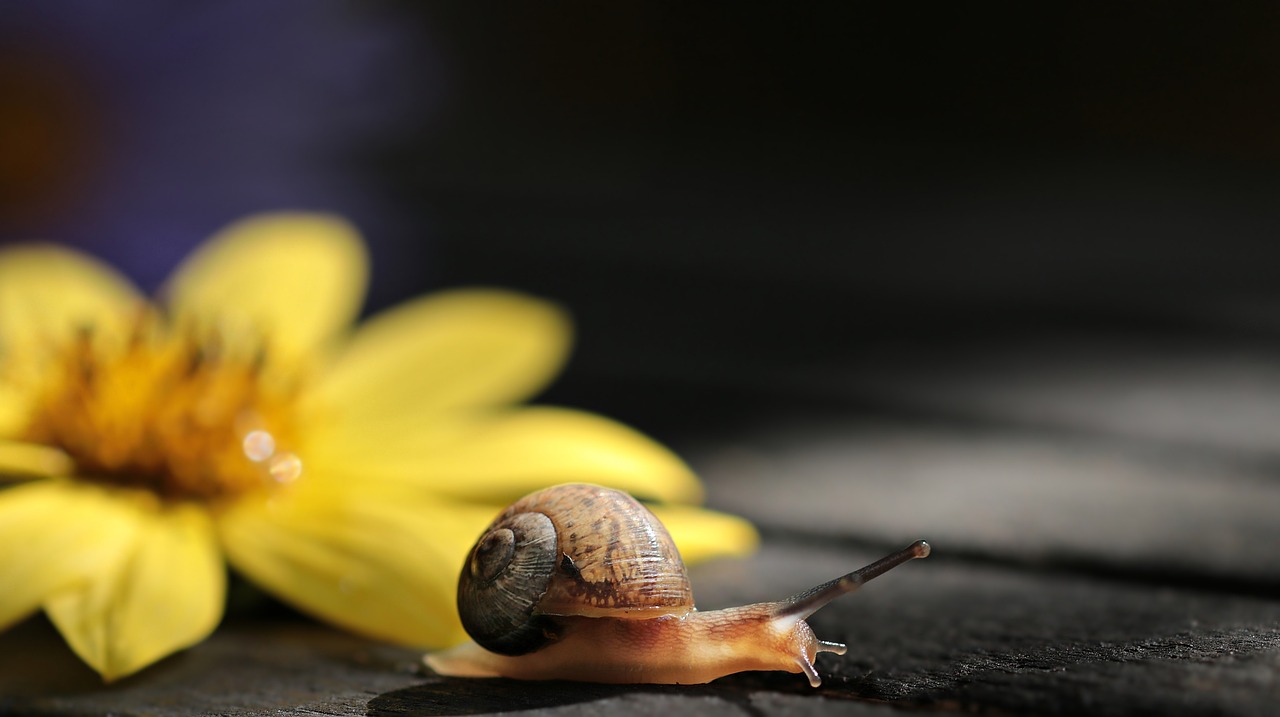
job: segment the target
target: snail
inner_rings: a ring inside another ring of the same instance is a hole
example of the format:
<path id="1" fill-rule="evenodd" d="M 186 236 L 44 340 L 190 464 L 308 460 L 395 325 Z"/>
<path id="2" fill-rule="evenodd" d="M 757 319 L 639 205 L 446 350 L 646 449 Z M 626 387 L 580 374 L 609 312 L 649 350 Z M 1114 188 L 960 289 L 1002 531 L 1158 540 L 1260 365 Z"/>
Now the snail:
<path id="1" fill-rule="evenodd" d="M 805 619 L 831 601 L 904 562 L 929 555 L 930 546 L 922 540 L 865 567 L 784 600 L 704 612 L 696 611 L 683 562 L 666 529 L 646 507 L 624 492 L 593 485 L 569 484 L 536 491 L 503 510 L 477 541 L 460 575 L 457 599 L 463 626 L 474 641 L 424 657 L 428 667 L 446 676 L 503 677 L 534 680 L 557 679 L 611 683 L 698 684 L 744 670 L 780 670 L 805 674 L 814 688 L 822 683 L 813 661 L 818 653 L 845 654 L 846 645 L 817 639 Z"/>

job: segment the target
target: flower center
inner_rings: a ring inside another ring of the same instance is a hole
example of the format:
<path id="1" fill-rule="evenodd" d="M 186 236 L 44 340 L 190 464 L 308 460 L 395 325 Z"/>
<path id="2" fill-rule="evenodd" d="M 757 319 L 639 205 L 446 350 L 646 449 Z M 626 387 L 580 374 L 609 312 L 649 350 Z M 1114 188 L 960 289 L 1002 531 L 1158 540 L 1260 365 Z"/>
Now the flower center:
<path id="1" fill-rule="evenodd" d="M 62 448 L 76 463 L 78 478 L 146 489 L 166 499 L 216 501 L 294 481 L 301 476 L 302 460 L 289 450 L 293 434 L 290 408 L 295 390 L 263 376 L 264 355 L 236 356 L 224 350 L 216 335 L 202 340 L 173 332 L 150 315 L 139 319 L 127 340 L 114 347 L 85 330 L 55 359 L 54 379 L 39 403 L 29 429 L 29 439 Z"/>

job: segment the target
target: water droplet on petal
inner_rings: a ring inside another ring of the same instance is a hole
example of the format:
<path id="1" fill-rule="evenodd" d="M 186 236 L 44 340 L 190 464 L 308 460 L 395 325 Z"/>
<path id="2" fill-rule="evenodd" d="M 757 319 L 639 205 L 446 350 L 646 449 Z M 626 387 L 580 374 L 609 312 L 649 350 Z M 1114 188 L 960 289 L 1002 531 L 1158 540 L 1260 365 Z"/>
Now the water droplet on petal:
<path id="1" fill-rule="evenodd" d="M 287 484 L 296 481 L 302 473 L 302 461 L 298 456 L 292 453 L 283 453 L 272 457 L 269 466 L 270 477 L 278 483 Z"/>
<path id="2" fill-rule="evenodd" d="M 269 433 L 262 430 L 255 430 L 248 433 L 243 440 L 243 451 L 250 460 L 256 462 L 263 462 L 272 456 L 275 452 L 275 438 Z"/>

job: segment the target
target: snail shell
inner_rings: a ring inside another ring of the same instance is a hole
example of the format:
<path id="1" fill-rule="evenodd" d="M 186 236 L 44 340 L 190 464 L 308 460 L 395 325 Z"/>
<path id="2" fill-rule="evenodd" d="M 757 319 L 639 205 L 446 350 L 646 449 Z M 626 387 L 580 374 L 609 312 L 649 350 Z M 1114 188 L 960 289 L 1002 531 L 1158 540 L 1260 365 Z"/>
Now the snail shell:
<path id="1" fill-rule="evenodd" d="M 478 644 L 498 654 L 519 655 L 534 651 L 553 638 L 556 629 L 550 616 L 563 615 L 602 617 L 617 614 L 680 615 L 694 609 L 693 593 L 677 548 L 664 527 L 649 510 L 627 493 L 592 485 L 565 485 L 534 492 L 505 509 L 478 539 L 460 576 L 457 599 L 463 626 Z"/>

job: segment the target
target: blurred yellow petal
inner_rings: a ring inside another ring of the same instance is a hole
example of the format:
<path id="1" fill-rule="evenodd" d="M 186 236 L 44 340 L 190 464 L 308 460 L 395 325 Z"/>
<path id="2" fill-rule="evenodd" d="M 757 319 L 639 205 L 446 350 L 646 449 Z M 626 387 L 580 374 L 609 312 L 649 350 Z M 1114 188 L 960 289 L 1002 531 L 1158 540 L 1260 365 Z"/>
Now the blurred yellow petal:
<path id="1" fill-rule="evenodd" d="M 352 479 L 368 481 L 383 480 L 415 483 L 443 495 L 479 501 L 509 501 L 540 488 L 564 482 L 589 482 L 625 490 L 641 498 L 694 503 L 702 499 L 702 488 L 691 470 L 668 449 L 626 426 L 596 415 L 566 409 L 535 407 L 476 417 L 452 424 L 453 431 L 423 429 L 411 422 L 374 421 L 366 424 L 347 423 L 344 430 L 314 431 L 305 450 L 310 459 Z"/>
<path id="2" fill-rule="evenodd" d="M 307 422 L 303 430 L 298 430 L 296 450 L 307 466 L 323 466 L 323 471 L 310 479 L 315 483 L 328 482 L 363 490 L 376 483 L 415 484 L 435 490 L 435 481 L 421 469 L 420 457 L 433 455 L 443 447 L 452 445 L 474 435 L 478 429 L 477 420 L 425 420 L 416 423 L 388 415 L 372 416 L 364 420 L 355 420 L 352 415 L 332 416 L 322 421 L 313 414 L 301 417 Z"/>
<path id="3" fill-rule="evenodd" d="M 0 439 L 0 481 L 18 478 L 69 476 L 74 468 L 74 464 L 68 455 L 59 449 L 38 444 Z"/>
<path id="4" fill-rule="evenodd" d="M 22 434 L 27 428 L 30 419 L 31 403 L 31 391 L 22 389 L 17 385 L 0 381 L 0 438 L 14 438 Z M 3 360 L 4 351 L 0 343 L 0 360 Z"/>
<path id="5" fill-rule="evenodd" d="M 402 305 L 374 317 L 360 329 L 312 397 L 314 407 L 327 411 L 342 411 L 344 421 L 360 421 L 390 414 L 411 424 L 432 419 L 445 409 L 494 406 L 521 400 L 542 389 L 562 366 L 570 344 L 570 327 L 566 316 L 551 304 L 524 295 L 498 290 L 458 290 L 434 294 Z"/>
<path id="6" fill-rule="evenodd" d="M 271 350 L 291 360 L 319 346 L 347 328 L 360 310 L 367 280 L 367 256 L 355 228 L 339 218 L 322 214 L 284 213 L 255 216 L 232 224 L 207 242 L 184 262 L 166 287 L 167 300 L 179 325 L 216 329 L 231 347 L 254 351 L 266 339 Z"/>
<path id="7" fill-rule="evenodd" d="M 429 477 L 434 490 L 470 498 L 491 499 L 514 498 L 547 485 L 569 482 L 590 482 L 624 490 L 640 498 L 680 502 L 701 502 L 703 490 L 695 475 L 675 454 L 650 438 L 615 421 L 589 413 L 550 407 L 533 407 L 496 415 L 482 424 L 471 438 L 440 448 L 430 455 L 416 456 L 422 475 Z"/>
<path id="8" fill-rule="evenodd" d="M 244 502 L 219 516 L 220 535 L 231 564 L 252 581 L 296 607 L 332 623 L 377 639 L 425 647 L 438 647 L 456 642 L 463 635 L 454 605 L 457 575 L 474 540 L 497 512 L 490 507 L 456 506 L 409 500 L 362 500 L 337 493 L 320 497 L 278 496 L 267 504 Z"/>
<path id="9" fill-rule="evenodd" d="M 154 512 L 139 510 L 140 528 L 129 554 L 119 569 L 103 573 L 86 586 L 63 590 L 45 602 L 46 612 L 74 651 L 108 681 L 131 674 L 174 652 L 201 641 L 212 632 L 221 618 L 225 596 L 225 570 L 207 514 L 193 505 Z"/>
<path id="10" fill-rule="evenodd" d="M 29 359 L 31 353 L 59 344 L 78 330 L 90 329 L 99 334 L 118 333 L 129 324 L 145 301 L 125 278 L 106 265 L 88 256 L 72 250 L 51 245 L 33 244 L 0 250 L 0 357 L 7 361 Z M 0 417 L 5 411 L 0 404 Z"/>
<path id="11" fill-rule="evenodd" d="M 63 481 L 44 481 L 0 490 L 0 565 L 0 629 L 36 610 L 47 597 L 55 592 L 111 573 L 120 565 L 135 537 L 138 526 L 134 511 L 127 505 L 110 499 L 104 492 Z"/>
<path id="12" fill-rule="evenodd" d="M 662 504 L 647 505 L 667 528 L 675 541 L 683 559 L 690 564 L 712 559 L 743 557 L 755 552 L 760 538 L 751 523 L 736 516 L 689 506 Z"/>

